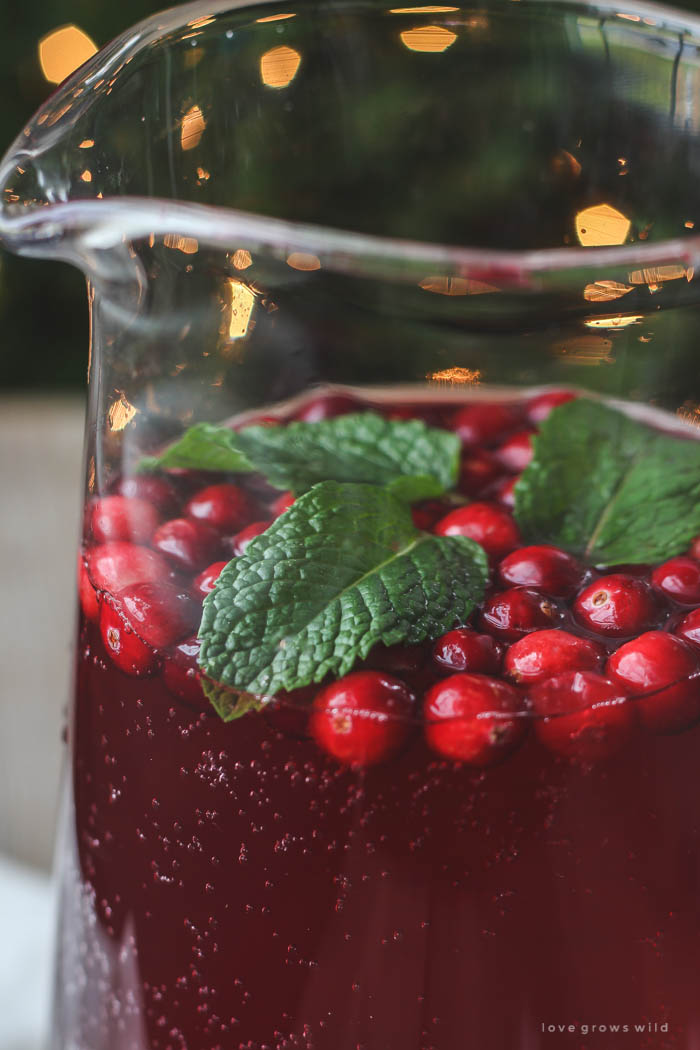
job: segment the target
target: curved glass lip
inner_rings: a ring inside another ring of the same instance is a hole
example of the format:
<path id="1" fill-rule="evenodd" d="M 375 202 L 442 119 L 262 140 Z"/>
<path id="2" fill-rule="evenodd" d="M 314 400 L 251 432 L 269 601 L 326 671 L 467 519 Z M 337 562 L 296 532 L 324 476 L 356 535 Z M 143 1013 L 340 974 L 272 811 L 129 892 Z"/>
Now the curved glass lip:
<path id="1" fill-rule="evenodd" d="M 620 269 L 682 262 L 691 268 L 700 262 L 700 234 L 630 245 L 593 247 L 567 246 L 527 250 L 489 249 L 378 235 L 305 221 L 286 221 L 272 216 L 228 207 L 155 197 L 124 196 L 57 202 L 10 215 L 7 207 L 0 206 L 0 241 L 23 254 L 58 257 L 81 263 L 87 255 L 151 235 L 162 236 L 173 232 L 198 239 L 203 245 L 231 250 L 232 241 L 243 241 L 246 247 L 285 260 L 292 250 L 318 255 L 324 266 L 345 273 L 403 279 L 416 273 L 455 274 L 526 291 L 543 278 L 602 267 Z M 65 81 L 38 111 L 29 126 L 35 126 L 42 113 L 81 86 L 88 87 L 116 73 L 129 56 L 196 20 L 275 3 L 280 0 L 194 0 L 144 19 L 106 45 Z M 680 37 L 692 34 L 700 38 L 700 17 L 678 8 L 642 1 L 632 3 L 609 0 L 530 0 L 533 4 L 574 9 L 678 33 Z M 28 150 L 22 133 L 0 163 L 0 184 L 23 158 L 40 156 L 44 149 Z"/>

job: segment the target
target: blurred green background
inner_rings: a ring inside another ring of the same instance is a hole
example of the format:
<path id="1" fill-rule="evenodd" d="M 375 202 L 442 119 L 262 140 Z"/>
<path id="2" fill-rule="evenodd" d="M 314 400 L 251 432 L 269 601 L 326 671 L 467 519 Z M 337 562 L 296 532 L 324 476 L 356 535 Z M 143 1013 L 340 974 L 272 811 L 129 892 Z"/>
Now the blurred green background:
<path id="1" fill-rule="evenodd" d="M 81 390 L 84 384 L 87 355 L 87 309 L 83 274 L 67 265 L 15 258 L 0 250 L 0 320 L 3 348 L 0 387 L 8 391 L 33 390 L 60 391 Z M 41 4 L 17 5 L 6 25 L 5 46 L 6 59 L 0 68 L 3 105 L 0 109 L 0 150 L 7 148 L 23 126 L 54 88 L 42 71 L 38 44 L 61 26 L 77 25 L 99 48 L 129 26 L 163 8 L 162 0 L 123 0 L 116 5 L 103 0 L 43 0 Z M 700 10 L 700 0 L 692 0 L 684 5 L 691 10 Z"/>
<path id="2" fill-rule="evenodd" d="M 87 313 L 85 283 L 82 274 L 69 266 L 18 258 L 0 250 L 0 328 L 2 343 L 0 389 L 75 390 L 84 387 L 87 358 Z M 0 65 L 0 150 L 4 151 L 55 87 L 43 75 L 39 59 L 39 42 L 59 26 L 76 24 L 100 47 L 133 24 L 167 6 L 162 0 L 122 0 L 117 4 L 102 0 L 42 0 L 13 6 L 4 21 L 4 59 Z"/>

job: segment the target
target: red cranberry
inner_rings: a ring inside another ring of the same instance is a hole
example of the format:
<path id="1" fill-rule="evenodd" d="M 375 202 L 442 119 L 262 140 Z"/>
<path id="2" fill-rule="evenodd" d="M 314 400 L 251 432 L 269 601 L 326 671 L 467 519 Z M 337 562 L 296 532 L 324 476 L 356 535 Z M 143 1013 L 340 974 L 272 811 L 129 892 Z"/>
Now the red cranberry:
<path id="1" fill-rule="evenodd" d="M 531 439 L 534 432 L 530 430 L 523 430 L 514 434 L 501 444 L 495 451 L 494 456 L 504 469 L 512 473 L 520 473 L 528 466 L 532 459 L 534 452 Z"/>
<path id="2" fill-rule="evenodd" d="M 518 684 L 529 685 L 540 682 L 547 678 L 565 671 L 587 670 L 599 670 L 607 654 L 600 644 L 572 634 L 566 631 L 549 629 L 531 633 L 513 644 L 506 654 L 504 667 L 506 676 Z"/>
<path id="3" fill-rule="evenodd" d="M 412 507 L 411 512 L 414 524 L 419 529 L 426 531 L 430 531 L 439 520 L 444 517 L 447 508 L 445 504 L 436 500 L 424 501 Z"/>
<path id="4" fill-rule="evenodd" d="M 99 497 L 92 505 L 90 517 L 92 535 L 97 542 L 104 543 L 115 541 L 130 541 L 136 543 L 148 543 L 158 525 L 159 515 L 151 504 L 141 499 L 129 499 L 120 495 Z"/>
<path id="5" fill-rule="evenodd" d="M 248 494 L 238 486 L 233 484 L 211 485 L 199 491 L 190 499 L 185 508 L 187 516 L 220 532 L 229 533 L 238 531 L 255 515 L 255 508 Z"/>
<path id="6" fill-rule="evenodd" d="M 459 481 L 458 485 L 459 491 L 469 496 L 475 496 L 479 494 L 502 474 L 502 467 L 494 455 L 484 449 L 476 448 L 465 453 L 461 460 Z"/>
<path id="7" fill-rule="evenodd" d="M 285 511 L 295 503 L 295 496 L 290 492 L 284 492 L 275 500 L 272 506 L 272 513 L 275 518 L 279 517 Z"/>
<path id="8" fill-rule="evenodd" d="M 195 579 L 192 585 L 191 591 L 194 597 L 203 600 L 214 588 L 217 580 L 223 570 L 228 563 L 225 561 L 220 561 L 212 564 L 202 571 Z"/>
<path id="9" fill-rule="evenodd" d="M 171 575 L 167 561 L 159 554 L 147 548 L 122 541 L 118 541 L 94 547 L 86 553 L 86 563 L 90 579 L 96 588 L 114 593 L 125 586 L 141 582 L 155 582 L 166 579 Z"/>
<path id="10" fill-rule="evenodd" d="M 491 491 L 492 498 L 497 502 L 512 511 L 515 506 L 515 487 L 520 478 L 520 474 L 514 477 L 510 477 L 498 483 Z"/>
<path id="11" fill-rule="evenodd" d="M 537 591 L 526 588 L 512 588 L 494 595 L 485 602 L 479 620 L 481 628 L 488 633 L 508 641 L 516 641 L 529 633 L 551 627 L 561 619 L 562 615 L 557 603 Z"/>
<path id="12" fill-rule="evenodd" d="M 166 686 L 172 694 L 188 703 L 207 710 L 210 705 L 201 688 L 199 667 L 197 660 L 200 649 L 200 643 L 196 636 L 192 636 L 166 652 L 163 667 L 163 678 Z"/>
<path id="13" fill-rule="evenodd" d="M 264 533 L 272 523 L 270 520 L 254 522 L 248 525 L 233 537 L 232 549 L 235 556 L 239 556 L 243 554 L 251 541 L 258 536 Z"/>
<path id="14" fill-rule="evenodd" d="M 358 412 L 360 408 L 359 402 L 355 399 L 346 395 L 325 395 L 306 403 L 297 413 L 296 417 L 299 421 L 314 423 L 333 418 L 350 413 Z"/>
<path id="15" fill-rule="evenodd" d="M 217 533 L 206 525 L 199 522 L 184 518 L 170 520 L 159 527 L 154 534 L 152 542 L 154 548 L 170 559 L 175 566 L 190 572 L 195 572 L 215 560 L 220 548 L 220 542 Z"/>
<path id="16" fill-rule="evenodd" d="M 573 606 L 574 617 L 581 626 L 595 633 L 610 637 L 630 637 L 651 627 L 659 617 L 659 607 L 651 589 L 643 580 L 622 574 L 615 574 L 600 578 L 589 585 L 580 593 Z"/>
<path id="17" fill-rule="evenodd" d="M 636 702 L 642 723 L 656 732 L 676 732 L 687 728 L 700 719 L 700 657 L 690 644 L 682 639 L 661 631 L 652 631 L 643 634 L 621 646 L 608 660 L 605 670 L 608 676 L 638 698 Z"/>
<path id="18" fill-rule="evenodd" d="M 152 505 L 162 515 L 167 516 L 176 513 L 178 506 L 177 494 L 172 484 L 166 479 L 148 474 L 122 478 L 114 489 L 118 494 L 127 498 L 144 500 Z"/>
<path id="19" fill-rule="evenodd" d="M 127 674 L 135 676 L 144 676 L 154 672 L 158 664 L 157 656 L 149 646 L 137 636 L 125 620 L 120 604 L 112 596 L 107 595 L 101 604 L 100 619 L 100 632 L 105 649 L 116 666 Z"/>
<path id="20" fill-rule="evenodd" d="M 687 614 L 678 625 L 673 633 L 700 648 L 700 609 L 695 609 Z"/>
<path id="21" fill-rule="evenodd" d="M 552 410 L 562 404 L 576 399 L 577 395 L 572 392 L 564 390 L 552 390 L 539 395 L 531 399 L 528 403 L 526 410 L 526 414 L 528 419 L 531 424 L 536 425 L 544 421 L 551 414 Z"/>
<path id="22" fill-rule="evenodd" d="M 433 660 L 440 668 L 453 674 L 459 672 L 494 675 L 500 672 L 505 647 L 489 635 L 478 633 L 468 628 L 460 627 L 445 634 L 433 644 Z"/>
<path id="23" fill-rule="evenodd" d="M 83 554 L 79 552 L 78 561 L 78 592 L 80 604 L 84 615 L 90 621 L 97 622 L 100 614 L 100 604 L 96 592 L 91 583 L 87 570 Z"/>
<path id="24" fill-rule="evenodd" d="M 456 674 L 434 685 L 426 694 L 424 708 L 426 741 L 433 750 L 444 757 L 482 767 L 491 764 L 511 751 L 520 740 L 526 728 L 525 718 L 519 717 L 523 711 L 523 699 L 517 690 L 500 680 L 481 675 L 469 674 Z"/>
<path id="25" fill-rule="evenodd" d="M 604 759 L 618 751 L 631 735 L 637 719 L 636 704 L 628 699 L 619 685 L 592 671 L 568 671 L 539 683 L 529 693 L 530 702 L 536 715 L 540 716 L 535 722 L 535 732 L 545 746 L 556 753 L 588 762 Z"/>
<path id="26" fill-rule="evenodd" d="M 453 427 L 465 446 L 471 446 L 496 443 L 504 432 L 514 430 L 520 422 L 519 417 L 515 409 L 509 405 L 494 403 L 475 402 L 462 407 L 456 414 L 453 421 Z"/>
<path id="27" fill-rule="evenodd" d="M 190 634 L 199 621 L 200 610 L 189 594 L 182 592 L 172 583 L 139 583 L 123 589 L 116 595 L 115 608 L 119 608 L 125 620 L 144 642 L 154 648 L 165 648 L 174 644 Z"/>
<path id="28" fill-rule="evenodd" d="M 398 679 L 384 673 L 372 670 L 353 672 L 323 689 L 315 699 L 309 727 L 311 733 L 321 748 L 340 761 L 347 764 L 370 765 L 384 761 L 399 750 L 409 735 L 414 704 L 414 697 L 406 685 Z"/>
<path id="29" fill-rule="evenodd" d="M 449 536 L 462 535 L 470 538 L 480 544 L 491 558 L 501 558 L 517 546 L 520 538 L 517 527 L 511 515 L 501 507 L 491 503 L 476 502 L 455 510 L 448 514 L 433 528 L 436 535 Z"/>
<path id="30" fill-rule="evenodd" d="M 584 575 L 584 569 L 574 557 L 554 546 L 538 545 L 519 548 L 507 556 L 499 565 L 499 576 L 506 585 L 532 587 L 552 597 L 567 598 L 573 596 L 578 588 Z"/>
<path id="31" fill-rule="evenodd" d="M 667 561 L 656 568 L 653 572 L 651 578 L 653 586 L 678 604 L 691 606 L 700 604 L 700 562 L 688 556 L 678 556 Z"/>

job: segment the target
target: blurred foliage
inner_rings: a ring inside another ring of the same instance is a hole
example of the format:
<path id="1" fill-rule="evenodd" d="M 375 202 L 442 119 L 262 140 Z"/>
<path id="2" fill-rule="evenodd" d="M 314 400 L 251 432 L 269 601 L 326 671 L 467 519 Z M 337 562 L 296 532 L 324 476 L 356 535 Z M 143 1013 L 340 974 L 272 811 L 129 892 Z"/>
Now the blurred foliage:
<path id="1" fill-rule="evenodd" d="M 83 388 L 87 359 L 87 311 L 84 276 L 69 266 L 16 258 L 0 250 L 0 325 L 2 332 L 0 387 Z M 101 46 L 136 22 L 168 5 L 161 0 L 122 0 L 116 5 L 103 0 L 43 0 L 39 3 L 13 5 L 11 15 L 7 12 L 3 36 L 4 55 L 0 67 L 0 150 L 4 151 L 54 88 L 45 81 L 38 60 L 38 43 L 47 33 L 64 24 L 75 23 Z"/>
<path id="2" fill-rule="evenodd" d="M 83 275 L 69 266 L 16 258 L 0 252 L 0 313 L 4 352 L 0 383 L 4 387 L 82 388 L 84 382 L 87 341 L 87 311 Z M 5 104 L 0 110 L 0 147 L 6 147 L 51 91 L 39 67 L 37 47 L 39 40 L 52 29 L 67 23 L 76 23 L 100 46 L 129 26 L 164 6 L 159 0 L 124 0 L 118 5 L 109 5 L 103 0 L 46 0 L 41 4 L 16 7 L 5 36 L 7 54 L 14 59 L 0 64 L 0 83 Z M 483 205 L 490 195 L 502 202 L 509 189 L 500 183 L 517 169 L 506 162 L 511 152 L 510 124 L 516 119 L 510 111 L 528 103 L 528 90 L 535 91 L 542 80 L 523 74 L 519 79 L 520 91 L 515 91 L 512 65 L 502 78 L 501 120 L 492 137 L 493 157 L 479 157 L 479 193 L 470 194 Z M 393 93 L 373 97 L 372 112 L 363 111 L 355 129 L 356 143 L 369 136 L 372 147 L 391 155 L 392 147 L 404 132 L 405 122 L 390 120 L 395 108 Z M 236 190 L 240 205 L 255 208 L 260 193 L 282 198 L 281 186 L 292 176 L 284 161 L 286 149 L 277 162 L 267 165 L 263 174 L 257 166 L 249 185 L 243 177 Z M 514 189 L 512 216 L 503 225 L 503 236 L 510 238 L 524 211 Z M 239 123 L 259 147 L 259 111 L 251 109 L 251 115 Z M 344 182 L 341 169 L 332 181 L 335 199 L 347 201 L 354 187 L 349 173 L 343 196 L 336 189 Z M 416 209 L 409 204 L 416 180 L 413 176 L 401 186 L 407 203 L 399 212 L 414 218 Z M 287 118 L 280 95 L 279 125 L 267 129 L 279 148 Z M 557 202 L 549 183 L 540 185 L 538 192 L 551 211 Z M 296 193 L 288 195 L 290 209 L 304 204 L 301 182 Z M 302 155 L 315 155 L 306 136 L 297 143 Z M 503 345 L 504 360 L 514 353 L 517 365 L 518 346 Z M 559 210 L 570 214 L 570 196 L 563 193 Z M 557 98 L 550 99 L 551 121 L 557 121 Z M 319 205 L 319 187 L 310 182 L 308 190 Z M 469 349 L 471 365 L 475 354 L 460 334 L 461 347 Z M 408 104 L 405 118 L 410 121 L 417 117 Z M 700 0 L 695 0 L 686 7 L 700 10 Z M 446 182 L 442 189 L 447 197 L 452 189 Z M 680 199 L 680 193 L 667 194 L 667 198 Z M 423 82 L 421 90 L 430 91 L 430 84 Z M 323 152 L 323 142 L 318 142 L 315 150 Z M 480 119 L 491 119 L 492 109 Z M 536 187 L 535 172 L 529 184 Z M 478 119 L 478 114 L 469 114 L 469 120 Z M 503 365 L 504 379 L 510 371 Z M 420 106 L 419 96 L 411 104 Z M 452 90 L 460 90 L 457 80 Z"/>

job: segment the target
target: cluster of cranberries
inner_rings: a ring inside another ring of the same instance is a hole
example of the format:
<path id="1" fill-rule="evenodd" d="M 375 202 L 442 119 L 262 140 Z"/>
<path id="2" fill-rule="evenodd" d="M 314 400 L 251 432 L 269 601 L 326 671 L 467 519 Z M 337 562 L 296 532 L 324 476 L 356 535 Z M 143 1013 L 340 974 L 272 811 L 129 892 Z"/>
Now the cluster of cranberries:
<path id="1" fill-rule="evenodd" d="M 565 756 L 589 762 L 610 756 L 640 727 L 663 733 L 678 732 L 700 721 L 700 536 L 687 553 L 657 566 L 631 565 L 590 571 L 567 552 L 550 545 L 523 546 L 512 513 L 514 484 L 532 456 L 531 437 L 550 410 L 574 395 L 556 390 L 519 405 L 473 402 L 455 411 L 421 406 L 388 409 L 391 419 L 422 417 L 433 424 L 454 427 L 463 444 L 459 491 L 466 499 L 462 506 L 433 501 L 412 508 L 417 526 L 443 536 L 464 535 L 483 545 L 492 567 L 486 599 L 467 622 L 424 646 L 376 647 L 362 665 L 345 677 L 318 688 L 310 706 L 309 731 L 320 747 L 343 763 L 369 765 L 382 762 L 402 749 L 419 724 L 429 748 L 441 756 L 482 768 L 507 755 L 531 729 L 546 748 Z M 206 706 L 199 679 L 197 630 L 203 602 L 224 566 L 294 501 L 291 496 L 186 472 L 123 478 L 110 494 L 94 500 L 87 508 L 86 541 L 79 563 L 79 591 L 84 616 L 98 624 L 105 650 L 120 670 L 135 677 L 161 673 L 168 690 L 188 703 Z M 336 396 L 311 401 L 295 417 L 311 422 L 366 407 L 349 398 Z"/>

